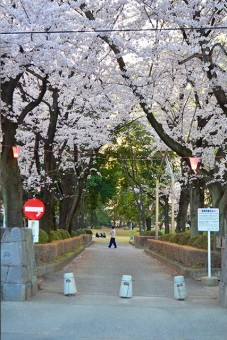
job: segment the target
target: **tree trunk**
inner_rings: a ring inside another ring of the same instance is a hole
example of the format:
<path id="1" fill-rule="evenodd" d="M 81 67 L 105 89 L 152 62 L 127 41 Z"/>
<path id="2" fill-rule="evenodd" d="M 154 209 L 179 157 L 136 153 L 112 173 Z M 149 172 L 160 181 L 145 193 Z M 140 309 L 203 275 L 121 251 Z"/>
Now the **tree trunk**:
<path id="1" fill-rule="evenodd" d="M 1 193 L 4 207 L 5 225 L 6 228 L 23 227 L 23 218 L 22 209 L 23 205 L 22 198 L 22 184 L 18 166 L 17 160 L 13 159 L 13 155 L 10 146 L 8 146 L 3 148 L 2 154 L 0 162 L 0 178 Z"/>
<path id="2" fill-rule="evenodd" d="M 79 179 L 75 197 L 70 207 L 69 208 L 65 222 L 66 224 L 66 226 L 64 227 L 68 228 L 69 233 L 71 233 L 72 229 L 73 219 L 76 211 L 79 207 L 83 192 L 84 185 L 84 181 Z"/>
<path id="3" fill-rule="evenodd" d="M 81 229 L 87 228 L 86 220 L 85 218 L 84 205 L 84 201 L 82 198 L 80 202 L 80 206 L 79 208 L 76 212 L 73 219 L 72 226 L 72 230 Z"/>
<path id="4" fill-rule="evenodd" d="M 59 209 L 59 228 L 62 229 L 68 230 L 68 228 L 66 224 L 67 217 L 71 206 L 72 204 L 72 198 L 70 197 L 66 197 L 61 199 Z"/>
<path id="5" fill-rule="evenodd" d="M 45 208 L 46 208 L 44 216 L 40 219 L 40 228 L 41 228 L 47 232 L 49 234 L 52 229 L 53 231 L 56 227 L 55 223 L 54 204 L 54 195 L 49 189 L 45 189 L 44 193 L 43 202 L 45 204 Z"/>
<path id="6" fill-rule="evenodd" d="M 53 143 L 55 138 L 56 130 L 57 123 L 60 112 L 59 113 L 58 100 L 58 89 L 52 89 L 52 93 L 53 105 L 49 108 L 50 112 L 50 118 L 48 128 L 47 137 L 44 144 L 44 162 L 45 172 L 52 178 L 54 183 L 54 177 L 52 174 L 57 169 L 56 165 L 56 161 L 53 152 Z M 43 201 L 45 205 L 46 209 L 45 213 L 40 222 L 40 227 L 46 231 L 49 234 L 51 230 L 56 230 L 55 215 L 54 205 L 55 201 L 54 198 L 55 196 L 54 191 L 54 187 L 45 186 L 44 193 Z"/>
<path id="7" fill-rule="evenodd" d="M 146 221 L 146 231 L 151 231 L 151 217 L 147 217 L 145 221 Z"/>
<path id="8" fill-rule="evenodd" d="M 227 223 L 227 188 L 220 185 L 220 183 L 214 183 L 210 185 L 209 186 L 209 191 L 211 196 L 213 209 L 214 208 L 219 208 L 219 235 L 224 237 L 227 233 L 226 227 Z"/>
<path id="9" fill-rule="evenodd" d="M 5 117 L 1 117 L 1 126 L 3 138 L 2 143 L 2 152 L 0 155 L 0 186 L 2 199 L 4 208 L 5 220 L 5 227 L 8 228 L 19 227 L 23 227 L 23 220 L 22 207 L 23 203 L 22 198 L 22 183 L 19 170 L 17 159 L 14 159 L 12 151 L 12 146 L 16 146 L 16 141 L 15 137 L 17 128 L 17 124 L 7 119 L 8 112 L 3 112 L 5 113 Z M 11 79 L 1 85 L 1 98 L 4 103 L 9 107 L 9 111 L 13 106 L 13 96 L 14 90 L 22 74 L 19 74 L 15 79 Z"/>
<path id="10" fill-rule="evenodd" d="M 139 231 L 141 233 L 143 229 L 142 228 L 142 224 L 141 211 L 140 202 L 139 204 L 138 199 L 136 202 L 138 215 L 138 219 Z"/>
<path id="11" fill-rule="evenodd" d="M 23 219 L 22 208 L 23 204 L 22 199 L 22 183 L 18 165 L 18 161 L 13 157 L 12 146 L 16 145 L 15 137 L 17 125 L 9 121 L 5 118 L 3 118 L 2 126 L 3 138 L 3 143 L 2 152 L 0 156 L 0 181 L 1 193 L 3 202 L 5 218 L 5 226 L 8 228 L 19 227 L 23 227 Z"/>
<path id="12" fill-rule="evenodd" d="M 59 212 L 59 228 L 68 230 L 68 226 L 66 224 L 67 217 L 71 206 L 72 206 L 75 193 L 75 192 L 74 188 L 76 179 L 75 178 L 73 172 L 62 174 L 61 173 L 59 187 L 62 197 L 60 201 Z"/>
<path id="13" fill-rule="evenodd" d="M 176 231 L 177 233 L 184 232 L 185 230 L 187 219 L 187 213 L 190 201 L 190 191 L 188 186 L 182 186 L 179 200 L 179 208 L 176 221 L 177 222 Z"/>
<path id="14" fill-rule="evenodd" d="M 198 208 L 202 208 L 204 205 L 204 198 L 202 189 L 200 189 L 200 184 L 198 179 L 194 179 L 192 182 L 191 186 L 190 199 L 190 210 L 191 230 L 191 237 L 197 236 L 199 234 L 198 227 Z"/>
<path id="15" fill-rule="evenodd" d="M 18 118 L 17 122 L 12 122 L 6 118 L 13 112 L 13 98 L 14 92 L 23 73 L 19 73 L 13 80 L 12 78 L 1 84 L 1 96 L 2 102 L 6 104 L 6 106 L 3 105 L 2 112 L 4 112 L 4 117 L 1 117 L 3 140 L 2 154 L 0 156 L 0 184 L 3 203 L 5 211 L 5 223 L 7 228 L 19 227 L 23 227 L 23 218 L 22 209 L 23 203 L 22 196 L 23 188 L 17 160 L 13 158 L 12 147 L 16 145 L 16 138 L 15 138 L 18 125 L 22 123 L 28 112 L 29 112 L 39 105 L 46 91 L 47 76 L 43 80 L 38 97 L 31 102 L 28 103 L 22 110 Z"/>

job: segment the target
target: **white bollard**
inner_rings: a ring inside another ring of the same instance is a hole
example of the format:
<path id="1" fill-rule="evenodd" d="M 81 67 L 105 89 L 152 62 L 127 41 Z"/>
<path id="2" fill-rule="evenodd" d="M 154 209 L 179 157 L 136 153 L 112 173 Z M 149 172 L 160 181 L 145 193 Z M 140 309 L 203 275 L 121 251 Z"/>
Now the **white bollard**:
<path id="1" fill-rule="evenodd" d="M 174 279 L 174 298 L 178 300 L 184 300 L 186 297 L 186 288 L 184 278 L 183 276 L 175 276 Z"/>
<path id="2" fill-rule="evenodd" d="M 122 278 L 120 289 L 119 296 L 125 298 L 131 298 L 132 296 L 132 276 L 128 275 L 123 275 Z"/>
<path id="3" fill-rule="evenodd" d="M 64 295 L 69 295 L 78 293 L 77 292 L 74 278 L 74 274 L 72 273 L 65 273 L 64 276 Z"/>

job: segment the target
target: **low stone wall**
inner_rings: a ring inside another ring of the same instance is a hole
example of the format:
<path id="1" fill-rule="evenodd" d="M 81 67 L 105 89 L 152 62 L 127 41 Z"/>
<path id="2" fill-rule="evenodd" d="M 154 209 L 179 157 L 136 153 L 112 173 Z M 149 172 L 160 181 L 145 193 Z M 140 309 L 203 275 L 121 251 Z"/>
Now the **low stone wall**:
<path id="1" fill-rule="evenodd" d="M 76 249 L 87 246 L 91 243 L 92 239 L 92 235 L 88 234 L 84 235 L 82 235 L 62 240 L 53 241 L 53 242 L 45 244 L 36 244 L 34 245 L 35 255 L 36 265 L 38 266 L 55 261 L 62 256 L 68 253 L 76 251 Z"/>
<path id="2" fill-rule="evenodd" d="M 147 241 L 150 239 L 155 239 L 155 237 L 153 236 L 141 236 L 135 235 L 134 238 L 134 242 L 137 247 L 147 247 Z"/>
<path id="3" fill-rule="evenodd" d="M 227 308 L 227 235 L 225 238 L 225 244 L 223 249 L 222 250 L 222 267 L 220 280 L 219 293 L 219 298 L 220 302 L 223 307 Z"/>
<path id="4" fill-rule="evenodd" d="M 147 244 L 148 249 L 163 255 L 171 260 L 179 262 L 183 265 L 187 267 L 202 268 L 208 268 L 208 256 L 206 250 L 197 249 L 189 246 L 180 245 L 168 242 L 156 240 L 148 239 Z M 221 268 L 221 256 L 220 252 L 216 252 L 212 251 L 211 258 L 211 268 Z"/>

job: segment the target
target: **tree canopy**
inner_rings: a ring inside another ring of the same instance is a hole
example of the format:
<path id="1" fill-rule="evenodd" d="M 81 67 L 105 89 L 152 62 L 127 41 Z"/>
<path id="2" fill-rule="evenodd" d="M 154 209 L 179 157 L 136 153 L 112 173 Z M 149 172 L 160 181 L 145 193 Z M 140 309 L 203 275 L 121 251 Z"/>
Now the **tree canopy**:
<path id="1" fill-rule="evenodd" d="M 209 190 L 213 206 L 220 208 L 220 231 L 223 235 L 227 217 L 227 197 L 226 144 L 227 140 L 226 51 L 226 23 L 225 2 L 218 0 L 182 0 L 152 1 L 142 0 L 78 1 L 74 0 L 66 1 L 23 0 L 19 2 L 12 0 L 1 0 L 1 45 L 1 85 L 2 111 L 1 122 L 2 148 L 0 168 L 1 191 L 8 226 L 22 225 L 22 215 L 21 210 L 23 190 L 30 191 L 40 184 L 46 191 L 44 197 L 51 217 L 55 197 L 61 183 L 60 193 L 65 196 L 74 196 L 78 199 L 71 202 L 71 207 L 64 221 L 69 226 L 98 151 L 104 145 L 111 142 L 113 133 L 119 126 L 132 119 L 131 113 L 146 118 L 150 128 L 150 134 L 161 150 L 171 150 L 182 159 L 182 167 L 187 166 L 188 175 L 199 191 L 201 187 Z M 190 156 L 199 156 L 201 160 L 198 174 L 190 173 Z M 11 146 L 20 144 L 22 152 L 19 163 L 13 159 Z M 74 191 L 67 185 L 66 176 L 73 176 L 76 182 Z M 193 202 L 195 211 L 201 203 L 194 198 Z"/>

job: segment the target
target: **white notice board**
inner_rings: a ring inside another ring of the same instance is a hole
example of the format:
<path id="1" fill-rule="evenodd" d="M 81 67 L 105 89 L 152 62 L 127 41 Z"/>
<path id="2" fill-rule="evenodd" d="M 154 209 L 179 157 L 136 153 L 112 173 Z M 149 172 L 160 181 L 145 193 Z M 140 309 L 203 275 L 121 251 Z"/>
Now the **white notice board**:
<path id="1" fill-rule="evenodd" d="M 198 210 L 198 230 L 201 231 L 219 231 L 219 209 L 217 208 L 201 208 L 199 209 Z"/>

